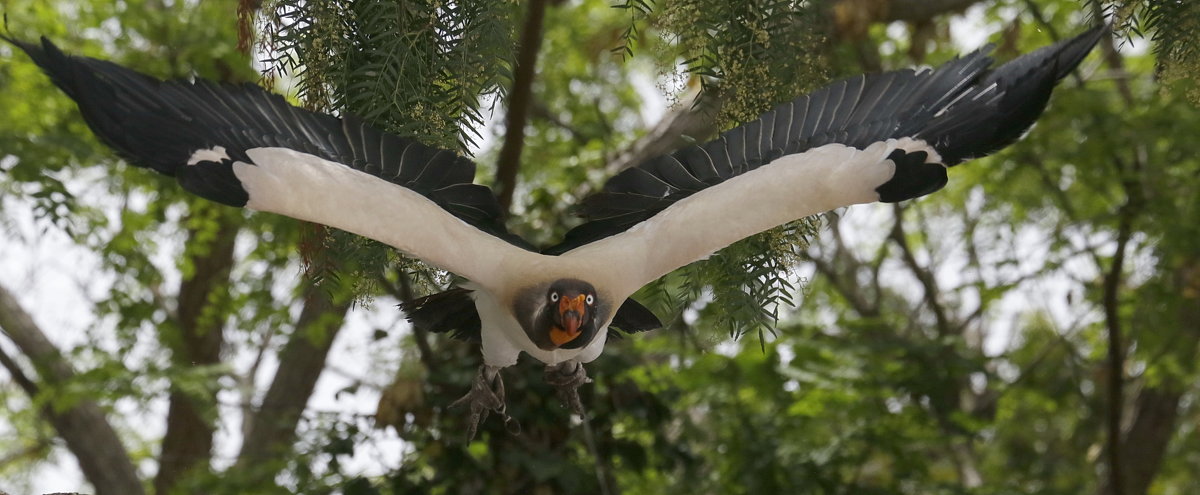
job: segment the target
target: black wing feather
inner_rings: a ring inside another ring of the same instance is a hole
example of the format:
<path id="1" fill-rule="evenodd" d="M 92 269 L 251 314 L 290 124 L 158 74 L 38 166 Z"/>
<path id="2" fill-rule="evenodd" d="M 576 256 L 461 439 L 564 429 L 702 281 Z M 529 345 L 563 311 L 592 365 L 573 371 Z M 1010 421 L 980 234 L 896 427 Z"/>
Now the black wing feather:
<path id="1" fill-rule="evenodd" d="M 204 198 L 233 206 L 244 206 L 249 197 L 232 171 L 232 160 L 252 163 L 245 151 L 256 148 L 284 147 L 346 165 L 425 195 L 444 209 L 481 230 L 528 250 L 531 246 L 505 229 L 496 199 L 486 187 L 470 183 L 475 173 L 475 163 L 452 152 L 429 147 L 410 139 L 385 134 L 352 115 L 339 118 L 294 107 L 283 98 L 250 84 L 220 84 L 200 79 L 162 81 L 106 61 L 65 54 L 44 37 L 38 45 L 0 36 L 27 53 L 69 97 L 78 103 L 83 118 L 98 138 L 130 163 L 178 178 L 183 188 Z M 229 158 L 186 165 L 197 151 L 223 147 Z"/>
<path id="2" fill-rule="evenodd" d="M 925 155 L 900 153 L 892 157 L 897 164 L 896 176 L 879 189 L 883 201 L 906 200 L 936 191 L 946 183 L 945 168 L 995 151 L 1017 140 L 1033 123 L 1046 106 L 1053 86 L 1084 58 L 1107 28 L 1100 25 L 1074 38 L 1032 52 L 991 70 L 990 45 L 931 70 L 904 70 L 849 78 L 778 106 L 755 121 L 724 132 L 715 141 L 677 151 L 670 156 L 681 167 L 662 167 L 663 157 L 654 158 L 611 179 L 603 191 L 583 200 L 576 211 L 588 221 L 569 232 L 561 243 L 543 251 L 550 254 L 560 254 L 593 241 L 623 232 L 692 194 L 739 175 L 778 158 L 835 142 L 863 150 L 875 142 L 906 137 L 924 140 L 941 155 L 942 164 L 923 164 Z"/>

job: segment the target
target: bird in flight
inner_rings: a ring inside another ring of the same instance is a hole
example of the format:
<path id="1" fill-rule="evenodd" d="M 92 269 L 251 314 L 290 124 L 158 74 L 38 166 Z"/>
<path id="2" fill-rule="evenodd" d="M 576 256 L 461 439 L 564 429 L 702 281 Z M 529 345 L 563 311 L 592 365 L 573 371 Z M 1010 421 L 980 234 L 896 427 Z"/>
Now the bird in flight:
<path id="1" fill-rule="evenodd" d="M 175 177 L 185 190 L 210 200 L 327 225 L 379 241 L 465 280 L 449 290 L 401 304 L 414 324 L 435 331 L 479 336 L 484 362 L 468 393 L 456 403 L 470 407 L 469 437 L 489 411 L 507 417 L 501 369 L 514 365 L 523 351 L 546 365 L 546 377 L 569 408 L 582 414 L 577 388 L 589 380 L 583 366 L 601 355 L 611 326 L 631 333 L 661 326 L 652 313 L 629 297 L 640 287 L 741 239 L 800 218 L 855 204 L 904 201 L 931 193 L 946 185 L 948 167 L 997 151 L 1020 138 L 1044 110 L 1054 86 L 1080 63 L 1107 29 L 1101 26 L 1035 51 L 993 68 L 988 46 L 932 69 L 895 71 L 850 77 L 776 107 L 754 121 L 727 131 L 711 142 L 683 148 L 620 172 L 578 206 L 585 222 L 568 232 L 561 243 L 539 250 L 506 230 L 496 198 L 486 186 L 474 184 L 475 163 L 453 152 L 380 131 L 352 115 L 332 116 L 295 107 L 258 86 L 221 84 L 202 79 L 163 81 L 106 61 L 66 54 L 44 38 L 37 44 L 0 36 L 22 50 L 78 105 L 81 115 L 101 141 L 130 163 Z"/>

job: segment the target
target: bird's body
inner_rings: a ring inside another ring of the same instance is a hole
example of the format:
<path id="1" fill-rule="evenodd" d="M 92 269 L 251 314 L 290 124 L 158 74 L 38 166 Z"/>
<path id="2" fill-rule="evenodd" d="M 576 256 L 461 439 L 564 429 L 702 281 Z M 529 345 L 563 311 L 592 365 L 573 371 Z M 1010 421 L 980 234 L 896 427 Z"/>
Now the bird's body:
<path id="1" fill-rule="evenodd" d="M 479 334 L 485 365 L 467 398 L 475 417 L 488 410 L 504 413 L 503 387 L 498 372 L 526 353 L 547 364 L 547 378 L 564 392 L 564 400 L 579 410 L 576 387 L 588 381 L 581 365 L 601 355 L 610 325 L 634 332 L 659 325 L 654 316 L 629 297 L 641 286 L 743 238 L 809 215 L 860 203 L 907 200 L 938 190 L 947 182 L 946 168 L 1007 146 L 1029 129 L 1046 105 L 1054 84 L 1075 68 L 1104 31 L 1097 27 L 1079 36 L 1036 51 L 994 69 L 985 48 L 931 70 L 906 70 L 849 78 L 779 106 L 755 121 L 723 133 L 718 139 L 647 161 L 610 179 L 601 192 L 584 200 L 580 210 L 587 221 L 569 232 L 563 242 L 539 251 L 505 230 L 497 202 L 486 187 L 473 184 L 474 164 L 454 153 L 381 132 L 349 115 L 340 118 L 299 109 L 257 87 L 220 85 L 201 80 L 163 82 L 107 62 L 67 55 L 45 40 L 39 45 L 4 38 L 26 51 L 80 107 L 83 117 L 102 140 L 134 164 L 175 176 L 186 190 L 211 200 L 321 223 L 377 240 L 467 280 L 459 288 L 404 304 L 412 322 L 434 331 Z"/>
<path id="2" fill-rule="evenodd" d="M 497 329 L 497 332 L 482 332 L 481 337 L 481 348 L 485 362 L 492 366 L 503 367 L 515 365 L 522 352 L 548 365 L 556 365 L 573 359 L 583 363 L 591 362 L 600 355 L 607 339 L 606 328 L 612 316 L 598 316 L 600 330 L 596 334 L 595 338 L 583 347 L 575 349 L 541 349 L 527 334 L 528 321 L 524 326 L 517 318 L 511 308 L 515 305 L 510 301 L 495 296 L 493 292 L 474 286 L 469 281 L 466 285 L 473 289 L 474 303 L 482 321 L 488 322 L 489 327 Z M 533 286 L 531 293 L 542 294 L 541 287 L 548 287 L 549 282 Z"/>

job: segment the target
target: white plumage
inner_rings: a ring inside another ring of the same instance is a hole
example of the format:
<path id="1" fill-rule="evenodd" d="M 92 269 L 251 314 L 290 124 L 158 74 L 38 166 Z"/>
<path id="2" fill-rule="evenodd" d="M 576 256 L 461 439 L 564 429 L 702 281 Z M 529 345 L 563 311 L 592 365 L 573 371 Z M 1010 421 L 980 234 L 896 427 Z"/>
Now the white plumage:
<path id="1" fill-rule="evenodd" d="M 733 242 L 790 221 L 837 208 L 880 200 L 875 189 L 892 178 L 896 165 L 886 157 L 897 149 L 931 152 L 929 163 L 936 163 L 936 152 L 922 141 L 907 139 L 882 141 L 860 150 L 834 143 L 797 154 L 788 155 L 680 201 L 625 232 L 583 246 L 556 257 L 521 250 L 454 217 L 422 195 L 335 162 L 285 148 L 259 148 L 246 151 L 254 163 L 235 162 L 233 170 L 250 197 L 245 207 L 328 225 L 378 240 L 442 269 L 468 278 L 481 319 L 490 330 L 483 333 L 483 353 L 487 365 L 502 367 L 514 365 L 520 351 L 550 365 L 573 359 L 588 363 L 601 353 L 608 321 L 598 325 L 597 338 L 585 348 L 543 350 L 534 345 L 508 309 L 516 296 L 514 288 L 547 285 L 558 279 L 575 278 L 589 281 L 606 301 L 624 300 L 644 285 L 684 265 L 702 259 Z M 388 211 L 407 212 L 403 215 L 387 215 Z"/>

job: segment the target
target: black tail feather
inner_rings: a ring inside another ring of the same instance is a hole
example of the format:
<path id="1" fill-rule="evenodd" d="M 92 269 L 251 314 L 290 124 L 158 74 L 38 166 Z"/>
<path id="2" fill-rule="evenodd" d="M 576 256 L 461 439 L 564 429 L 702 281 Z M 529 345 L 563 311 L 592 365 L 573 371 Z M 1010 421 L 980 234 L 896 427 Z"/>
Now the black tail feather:
<path id="1" fill-rule="evenodd" d="M 416 328 L 435 333 L 449 333 L 452 338 L 476 341 L 480 340 L 481 328 L 481 321 L 473 300 L 468 289 L 460 288 L 453 288 L 446 291 L 400 303 L 400 307 L 406 314 L 406 319 Z"/>

